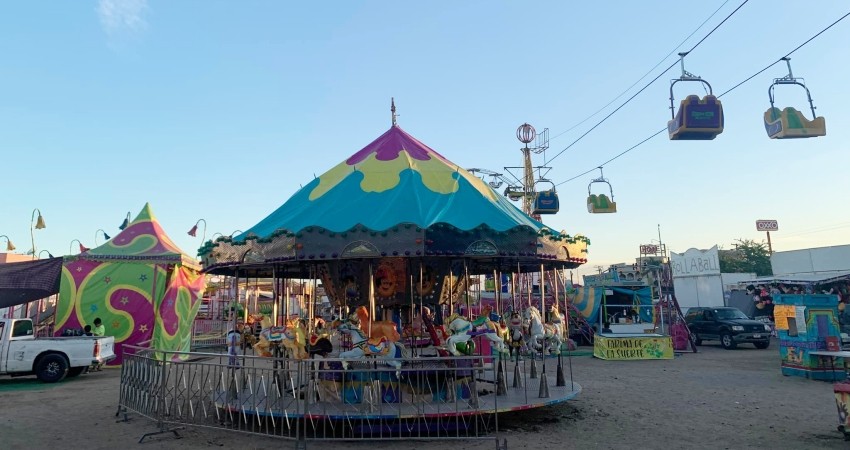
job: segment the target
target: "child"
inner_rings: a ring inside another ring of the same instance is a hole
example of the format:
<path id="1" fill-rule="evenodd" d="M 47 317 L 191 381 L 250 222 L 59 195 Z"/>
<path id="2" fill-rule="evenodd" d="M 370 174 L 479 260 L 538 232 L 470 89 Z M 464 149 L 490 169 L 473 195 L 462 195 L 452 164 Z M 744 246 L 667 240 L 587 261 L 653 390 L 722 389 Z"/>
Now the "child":
<path id="1" fill-rule="evenodd" d="M 93 336 L 91 325 L 85 325 L 83 335 L 86 336 Z"/>
<path id="2" fill-rule="evenodd" d="M 101 319 L 99 317 L 94 319 L 94 327 L 92 331 L 93 335 L 96 336 L 104 336 L 105 334 L 105 327 L 102 323 Z"/>
<path id="3" fill-rule="evenodd" d="M 236 330 L 237 329 L 233 329 L 227 334 L 226 339 L 228 347 L 228 352 L 229 358 L 228 362 L 229 366 L 239 368 L 239 363 L 237 358 L 238 356 L 238 350 L 240 342 L 241 333 Z"/>

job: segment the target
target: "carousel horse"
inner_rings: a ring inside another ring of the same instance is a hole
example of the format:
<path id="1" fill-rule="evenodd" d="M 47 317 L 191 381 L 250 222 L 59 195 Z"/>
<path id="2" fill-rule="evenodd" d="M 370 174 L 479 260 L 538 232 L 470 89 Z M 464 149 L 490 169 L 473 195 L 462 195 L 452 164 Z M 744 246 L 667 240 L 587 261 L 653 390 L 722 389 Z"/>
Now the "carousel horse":
<path id="1" fill-rule="evenodd" d="M 362 331 L 369 333 L 369 339 L 375 339 L 385 337 L 389 341 L 394 342 L 398 342 L 401 337 L 394 322 L 390 321 L 370 321 L 369 313 L 365 306 L 360 306 L 355 310 L 355 314 L 362 327 Z"/>
<path id="2" fill-rule="evenodd" d="M 483 319 L 492 323 L 492 326 L 503 341 L 507 341 L 509 338 L 509 330 L 502 317 L 494 312 L 491 305 L 485 305 L 481 310 L 480 314 L 473 323 L 478 322 Z"/>
<path id="3" fill-rule="evenodd" d="M 306 350 L 306 333 L 298 320 L 295 323 L 286 327 L 284 331 L 281 343 L 284 347 L 289 350 L 291 357 L 295 359 L 308 359 L 309 355 Z"/>
<path id="4" fill-rule="evenodd" d="M 396 370 L 396 376 L 400 375 L 400 371 L 402 363 L 399 359 L 404 357 L 404 347 L 400 343 L 391 341 L 384 336 L 379 339 L 369 339 L 361 329 L 360 319 L 355 315 L 352 315 L 348 320 L 342 321 L 335 321 L 335 329 L 340 332 L 350 336 L 352 344 L 352 350 L 341 352 L 338 357 L 344 361 L 342 363 L 344 371 L 348 369 L 348 364 L 346 360 L 354 359 L 363 360 L 365 356 L 373 356 L 381 359 L 388 365 L 393 366 Z"/>
<path id="5" fill-rule="evenodd" d="M 270 349 L 271 344 L 270 333 L 271 324 L 268 318 L 261 319 L 262 330 L 260 333 L 256 343 L 254 343 L 252 347 L 256 355 L 263 357 L 271 357 L 272 353 Z"/>
<path id="6" fill-rule="evenodd" d="M 554 326 L 550 324 L 543 323 L 539 310 L 535 306 L 530 306 L 524 311 L 523 315 L 529 322 L 528 328 L 529 342 L 533 348 L 542 350 L 544 354 L 553 348 L 560 350 L 562 340 Z"/>
<path id="7" fill-rule="evenodd" d="M 565 317 L 559 310 L 557 303 L 555 303 L 550 307 L 549 314 L 549 323 L 556 328 L 558 336 L 563 340 L 566 338 L 565 321 Z"/>
<path id="8" fill-rule="evenodd" d="M 295 324 L 284 329 L 281 343 L 285 348 L 289 350 L 293 358 L 298 359 L 306 359 L 311 358 L 315 355 L 327 356 L 332 350 L 332 345 L 328 337 L 314 333 L 307 337 L 301 321 L 296 321 Z"/>
<path id="9" fill-rule="evenodd" d="M 449 351 L 456 356 L 460 356 L 461 352 L 457 349 L 457 344 L 466 343 L 473 337 L 478 336 L 482 336 L 492 342 L 499 353 L 503 353 L 506 351 L 503 339 L 498 334 L 497 325 L 488 320 L 482 322 L 483 327 L 480 332 L 475 329 L 474 323 L 456 313 L 449 316 L 445 321 L 448 325 L 448 329 L 451 335 L 446 342 Z"/>
<path id="10" fill-rule="evenodd" d="M 508 326 L 509 334 L 509 348 L 510 356 L 512 359 L 515 350 L 517 354 L 517 358 L 518 360 L 525 346 L 523 320 L 519 312 L 512 312 Z"/>

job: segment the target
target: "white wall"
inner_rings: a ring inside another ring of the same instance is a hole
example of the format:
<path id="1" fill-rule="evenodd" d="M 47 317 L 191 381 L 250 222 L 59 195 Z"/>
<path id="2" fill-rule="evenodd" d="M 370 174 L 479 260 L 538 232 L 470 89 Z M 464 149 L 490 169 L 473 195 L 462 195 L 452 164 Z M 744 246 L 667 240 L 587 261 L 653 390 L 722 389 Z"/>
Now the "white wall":
<path id="1" fill-rule="evenodd" d="M 834 273 L 850 270 L 850 245 L 835 246 L 788 251 L 774 253 L 771 257 L 771 264 L 774 275 L 793 275 L 816 274 L 828 275 Z"/>
<path id="2" fill-rule="evenodd" d="M 720 274 L 691 277 L 678 277 L 673 279 L 676 298 L 683 311 L 690 307 L 705 306 L 724 306 L 724 299 L 723 284 Z"/>

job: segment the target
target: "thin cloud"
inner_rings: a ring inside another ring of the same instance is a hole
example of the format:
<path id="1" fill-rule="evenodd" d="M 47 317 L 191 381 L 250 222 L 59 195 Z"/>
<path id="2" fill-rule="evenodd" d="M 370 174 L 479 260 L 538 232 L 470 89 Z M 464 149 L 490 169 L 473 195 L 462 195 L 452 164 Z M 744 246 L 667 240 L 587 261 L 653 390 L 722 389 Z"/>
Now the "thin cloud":
<path id="1" fill-rule="evenodd" d="M 148 8 L 147 0 L 99 0 L 96 10 L 102 26 L 105 32 L 110 36 L 128 32 L 132 33 L 141 31 L 145 29 L 147 25 L 144 16 Z"/>

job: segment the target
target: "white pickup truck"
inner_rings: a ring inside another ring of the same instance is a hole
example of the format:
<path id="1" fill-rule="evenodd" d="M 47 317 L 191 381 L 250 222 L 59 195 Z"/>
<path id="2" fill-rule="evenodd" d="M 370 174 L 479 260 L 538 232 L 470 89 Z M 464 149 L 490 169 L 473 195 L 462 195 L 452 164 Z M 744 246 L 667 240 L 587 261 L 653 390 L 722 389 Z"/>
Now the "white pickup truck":
<path id="1" fill-rule="evenodd" d="M 74 337 L 36 338 L 33 333 L 33 322 L 29 319 L 0 319 L 0 375 L 22 376 L 35 374 L 39 380 L 50 383 L 60 381 L 67 376 L 71 377 L 76 376 L 92 365 L 105 363 L 115 358 L 114 349 L 114 337 Z"/>

